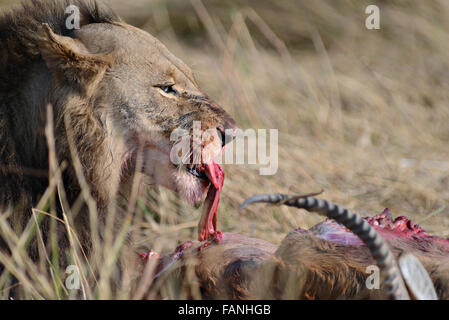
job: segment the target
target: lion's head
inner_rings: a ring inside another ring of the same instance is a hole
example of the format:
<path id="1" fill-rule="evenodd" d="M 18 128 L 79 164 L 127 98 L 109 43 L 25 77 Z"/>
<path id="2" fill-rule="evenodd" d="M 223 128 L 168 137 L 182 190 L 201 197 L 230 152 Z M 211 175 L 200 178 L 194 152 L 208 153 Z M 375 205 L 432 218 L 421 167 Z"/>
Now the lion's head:
<path id="1" fill-rule="evenodd" d="M 201 91 L 189 67 L 176 57 L 160 42 L 148 33 L 120 21 L 86 24 L 66 37 L 56 33 L 46 23 L 39 27 L 38 48 L 46 65 L 50 69 L 52 86 L 50 101 L 56 104 L 61 132 L 67 131 L 76 144 L 81 161 L 91 183 L 97 186 L 99 195 L 107 198 L 109 183 L 124 184 L 137 170 L 145 173 L 147 184 L 160 185 L 180 193 L 184 198 L 193 203 L 200 202 L 210 183 L 200 168 L 202 163 L 209 161 L 220 153 L 224 144 L 230 140 L 225 134 L 225 130 L 235 128 L 235 122 L 226 112 Z M 173 161 L 173 157 L 181 155 L 172 148 L 183 136 L 173 139 L 173 132 L 182 128 L 189 137 L 191 144 L 188 154 L 182 154 L 185 163 Z M 197 146 L 202 152 L 194 152 L 193 129 L 199 123 L 201 132 L 209 133 Z M 62 147 L 62 154 L 70 153 Z"/>

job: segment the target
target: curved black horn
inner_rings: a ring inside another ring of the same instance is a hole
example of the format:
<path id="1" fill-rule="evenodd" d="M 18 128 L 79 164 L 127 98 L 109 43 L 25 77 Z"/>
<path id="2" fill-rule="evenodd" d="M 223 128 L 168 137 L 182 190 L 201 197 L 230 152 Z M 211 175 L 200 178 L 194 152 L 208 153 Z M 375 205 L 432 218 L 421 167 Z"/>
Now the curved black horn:
<path id="1" fill-rule="evenodd" d="M 359 237 L 368 248 L 371 254 L 376 261 L 381 271 L 381 278 L 383 279 L 386 290 L 391 298 L 398 300 L 410 299 L 408 292 L 393 254 L 385 240 L 377 233 L 375 229 L 358 214 L 334 204 L 328 201 L 312 197 L 295 196 L 280 194 L 265 194 L 261 195 L 256 195 L 249 198 L 241 205 L 240 210 L 250 204 L 261 202 L 275 204 L 282 204 L 298 208 L 304 209 L 311 212 L 315 212 L 328 218 L 333 219 L 347 228 Z"/>

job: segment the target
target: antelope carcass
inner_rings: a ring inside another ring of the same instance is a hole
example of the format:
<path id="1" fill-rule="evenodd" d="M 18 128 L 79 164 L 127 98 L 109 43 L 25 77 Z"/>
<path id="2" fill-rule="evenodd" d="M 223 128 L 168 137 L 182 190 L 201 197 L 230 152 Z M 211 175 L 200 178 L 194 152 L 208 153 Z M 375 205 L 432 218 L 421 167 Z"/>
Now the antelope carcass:
<path id="1" fill-rule="evenodd" d="M 331 218 L 307 230 L 299 228 L 289 233 L 278 246 L 262 240 L 231 233 L 223 233 L 223 240 L 218 244 L 205 247 L 203 241 L 188 242 L 178 247 L 175 252 L 161 257 L 153 252 L 141 256 L 148 264 L 142 279 L 146 279 L 153 289 L 162 290 L 166 284 L 174 285 L 182 292 L 192 293 L 192 297 L 211 299 L 383 299 L 387 298 L 402 299 L 414 298 L 421 299 L 449 299 L 449 240 L 430 235 L 406 217 L 398 217 L 394 221 L 388 209 L 374 217 L 364 218 L 346 209 L 317 198 L 273 194 L 255 196 L 245 201 L 242 207 L 255 202 L 263 202 L 288 205 L 316 212 Z M 375 270 L 379 270 L 379 288 L 375 284 Z M 193 287 L 199 288 L 195 297 Z"/>

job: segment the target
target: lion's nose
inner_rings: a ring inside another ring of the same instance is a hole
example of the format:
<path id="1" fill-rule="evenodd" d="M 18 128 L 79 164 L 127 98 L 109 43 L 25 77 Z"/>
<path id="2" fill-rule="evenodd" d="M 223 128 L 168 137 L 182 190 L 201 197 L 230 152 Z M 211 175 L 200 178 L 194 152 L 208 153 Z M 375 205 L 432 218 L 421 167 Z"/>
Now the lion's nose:
<path id="1" fill-rule="evenodd" d="M 237 128 L 235 121 L 230 117 L 227 117 L 224 122 L 224 126 L 219 126 L 217 127 L 218 135 L 221 139 L 222 141 L 222 147 L 223 147 L 230 142 L 235 138 L 235 131 Z"/>
<path id="2" fill-rule="evenodd" d="M 228 143 L 231 141 L 232 141 L 233 137 L 230 137 L 227 131 L 229 131 L 217 126 L 218 136 L 222 142 L 222 147 L 223 147 Z"/>

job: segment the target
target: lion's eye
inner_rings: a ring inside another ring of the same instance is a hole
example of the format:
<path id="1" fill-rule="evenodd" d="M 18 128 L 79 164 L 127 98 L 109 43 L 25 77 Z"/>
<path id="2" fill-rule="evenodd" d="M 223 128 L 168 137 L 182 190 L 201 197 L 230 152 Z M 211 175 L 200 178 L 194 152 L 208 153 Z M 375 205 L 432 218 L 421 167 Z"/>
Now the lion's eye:
<path id="1" fill-rule="evenodd" d="M 167 86 L 159 86 L 159 88 L 163 91 L 168 94 L 172 94 L 176 95 L 178 92 L 177 90 L 173 88 L 173 85 L 169 85 Z"/>

